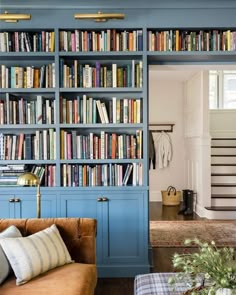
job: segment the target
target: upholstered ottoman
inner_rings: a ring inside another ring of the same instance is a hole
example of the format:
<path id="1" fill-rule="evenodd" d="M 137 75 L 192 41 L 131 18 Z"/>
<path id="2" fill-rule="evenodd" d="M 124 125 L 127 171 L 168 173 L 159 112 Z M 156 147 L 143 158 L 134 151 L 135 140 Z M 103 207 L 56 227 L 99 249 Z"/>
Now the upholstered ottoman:
<path id="1" fill-rule="evenodd" d="M 185 291 L 190 288 L 183 282 L 178 283 L 175 287 L 175 291 L 173 291 L 173 287 L 168 284 L 168 281 L 169 277 L 176 275 L 173 273 L 150 273 L 148 274 L 138 275 L 135 277 L 134 286 L 134 294 L 137 295 L 174 295 L 172 294 L 178 295 L 182 295 L 184 291 Z"/>

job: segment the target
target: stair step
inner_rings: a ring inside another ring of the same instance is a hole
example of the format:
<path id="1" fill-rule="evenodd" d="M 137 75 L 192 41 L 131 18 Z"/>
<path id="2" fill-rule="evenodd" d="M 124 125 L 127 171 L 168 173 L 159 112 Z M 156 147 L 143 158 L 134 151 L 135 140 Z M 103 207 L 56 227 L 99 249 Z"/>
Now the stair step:
<path id="1" fill-rule="evenodd" d="M 211 173 L 214 174 L 235 174 L 236 176 L 236 165 L 234 166 L 211 166 Z"/>
<path id="2" fill-rule="evenodd" d="M 211 176 L 236 176 L 236 173 L 212 173 Z"/>
<path id="3" fill-rule="evenodd" d="M 236 138 L 231 137 L 231 138 L 224 137 L 216 138 L 218 137 L 210 139 L 213 140 L 236 140 Z"/>
<path id="4" fill-rule="evenodd" d="M 212 163 L 211 166 L 236 166 L 236 163 Z"/>
<path id="5" fill-rule="evenodd" d="M 236 187 L 236 183 L 214 183 L 210 185 L 213 187 Z"/>
<path id="6" fill-rule="evenodd" d="M 236 146 L 222 146 L 224 145 L 218 146 L 213 146 L 212 144 L 211 148 L 236 148 Z"/>
<path id="7" fill-rule="evenodd" d="M 205 209 L 215 211 L 236 211 L 236 206 L 230 206 L 232 207 L 226 206 L 208 206 L 210 207 L 205 207 Z"/>
<path id="8" fill-rule="evenodd" d="M 212 154 L 211 157 L 236 157 L 236 154 L 228 154 L 230 155 L 226 154 Z"/>
<path id="9" fill-rule="evenodd" d="M 211 197 L 213 199 L 236 199 L 236 195 L 230 194 L 212 194 Z"/>

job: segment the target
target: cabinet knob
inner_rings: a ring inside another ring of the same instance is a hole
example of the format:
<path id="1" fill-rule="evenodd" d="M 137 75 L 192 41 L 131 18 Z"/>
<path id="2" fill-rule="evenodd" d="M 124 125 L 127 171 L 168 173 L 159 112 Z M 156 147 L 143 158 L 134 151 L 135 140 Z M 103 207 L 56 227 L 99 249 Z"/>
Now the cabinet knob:
<path id="1" fill-rule="evenodd" d="M 14 198 L 10 198 L 9 201 L 10 202 L 15 202 L 15 199 Z"/>
<path id="2" fill-rule="evenodd" d="M 98 202 L 102 202 L 102 198 L 100 197 L 98 198 L 97 199 Z"/>
<path id="3" fill-rule="evenodd" d="M 103 197 L 102 200 L 102 201 L 107 202 L 108 200 L 108 198 L 107 197 Z"/>
<path id="4" fill-rule="evenodd" d="M 16 197 L 15 202 L 20 202 L 20 200 L 21 199 L 17 198 Z"/>

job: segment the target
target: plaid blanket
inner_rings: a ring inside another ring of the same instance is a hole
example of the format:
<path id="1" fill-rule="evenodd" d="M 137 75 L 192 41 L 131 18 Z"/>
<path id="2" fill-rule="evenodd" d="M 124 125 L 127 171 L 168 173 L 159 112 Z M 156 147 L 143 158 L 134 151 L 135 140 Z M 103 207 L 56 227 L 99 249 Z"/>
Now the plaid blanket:
<path id="1" fill-rule="evenodd" d="M 185 290 L 189 289 L 189 286 L 186 286 L 186 283 L 182 282 L 181 284 L 181 282 L 175 285 L 175 290 L 173 290 L 173 287 L 168 284 L 168 281 L 169 277 L 176 275 L 173 273 L 150 273 L 148 274 L 138 275 L 135 277 L 134 286 L 134 294 L 137 295 L 182 295 Z"/>

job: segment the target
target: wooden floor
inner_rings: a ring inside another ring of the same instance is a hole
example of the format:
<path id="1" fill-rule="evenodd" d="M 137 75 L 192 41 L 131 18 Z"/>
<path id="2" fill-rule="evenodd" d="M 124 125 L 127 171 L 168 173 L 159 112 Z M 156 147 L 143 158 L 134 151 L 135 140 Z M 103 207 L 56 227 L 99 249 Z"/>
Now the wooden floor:
<path id="1" fill-rule="evenodd" d="M 134 282 L 134 278 L 103 278 L 98 280 L 98 282 L 96 290 L 95 295 L 133 295 L 134 293 L 133 286 Z M 197 220 L 201 218 L 195 214 L 187 216 L 177 214 L 181 206 L 162 206 L 162 202 L 150 202 L 150 208 L 149 212 L 150 220 Z M 173 253 L 173 249 L 168 248 L 160 249 L 156 252 L 153 248 L 153 264 L 151 270 L 153 272 L 168 272 L 173 271 L 172 266 L 169 262 L 171 261 L 170 257 L 172 257 Z M 179 248 L 174 248 L 176 252 Z"/>

